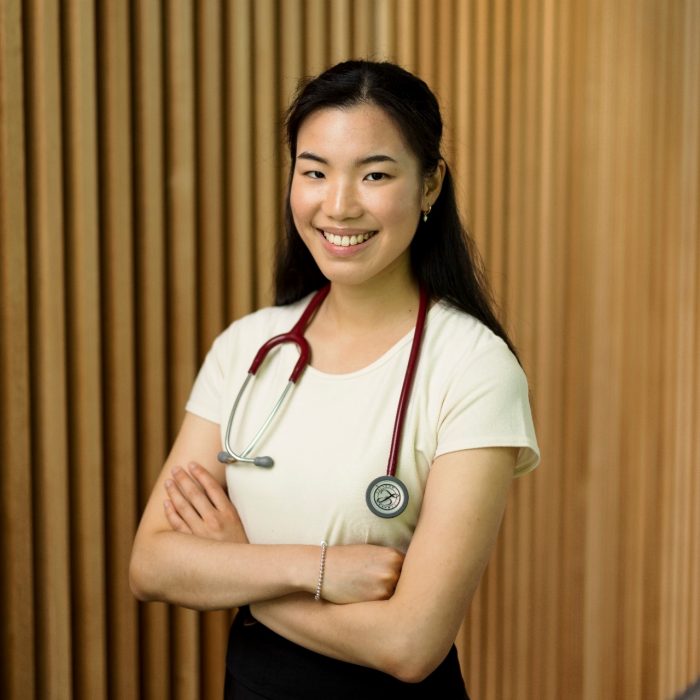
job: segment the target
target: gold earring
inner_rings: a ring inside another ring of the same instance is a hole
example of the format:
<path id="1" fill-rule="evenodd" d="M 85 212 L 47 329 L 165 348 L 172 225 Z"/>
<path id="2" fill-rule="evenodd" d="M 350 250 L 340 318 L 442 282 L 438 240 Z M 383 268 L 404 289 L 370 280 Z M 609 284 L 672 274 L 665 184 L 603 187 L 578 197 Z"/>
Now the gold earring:
<path id="1" fill-rule="evenodd" d="M 423 216 L 423 223 L 427 222 L 428 216 L 430 214 L 432 207 L 429 203 L 426 210 L 422 212 Z"/>

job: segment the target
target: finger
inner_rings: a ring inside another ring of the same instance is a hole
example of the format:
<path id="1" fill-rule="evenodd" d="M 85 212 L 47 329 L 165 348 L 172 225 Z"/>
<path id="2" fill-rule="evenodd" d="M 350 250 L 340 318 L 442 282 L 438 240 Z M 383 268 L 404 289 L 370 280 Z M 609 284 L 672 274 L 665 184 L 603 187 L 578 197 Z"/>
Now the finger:
<path id="1" fill-rule="evenodd" d="M 219 510 L 233 507 L 232 503 L 223 487 L 211 474 L 207 469 L 196 463 L 190 463 L 189 469 L 192 476 L 204 490 L 211 503 Z"/>
<path id="2" fill-rule="evenodd" d="M 211 513 L 214 507 L 201 485 L 190 476 L 186 471 L 179 467 L 175 467 L 172 472 L 173 477 L 182 495 L 198 513 L 202 518 Z"/>
<path id="3" fill-rule="evenodd" d="M 202 519 L 200 515 L 180 489 L 179 484 L 171 479 L 166 479 L 165 484 L 166 492 L 175 510 L 179 516 L 187 525 L 193 533 L 198 531 Z"/>
<path id="4" fill-rule="evenodd" d="M 192 534 L 191 530 L 177 512 L 175 508 L 170 500 L 165 500 L 163 504 L 166 518 L 171 528 L 175 531 L 186 534 Z"/>

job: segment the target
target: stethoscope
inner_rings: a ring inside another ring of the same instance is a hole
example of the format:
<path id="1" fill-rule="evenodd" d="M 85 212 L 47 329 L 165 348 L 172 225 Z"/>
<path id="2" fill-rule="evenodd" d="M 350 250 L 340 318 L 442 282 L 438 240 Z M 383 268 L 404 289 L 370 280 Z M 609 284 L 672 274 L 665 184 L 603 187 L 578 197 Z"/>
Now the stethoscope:
<path id="1" fill-rule="evenodd" d="M 315 293 L 299 319 L 289 332 L 280 334 L 270 339 L 258 350 L 235 400 L 229 416 L 224 438 L 224 451 L 218 453 L 218 460 L 226 465 L 238 462 L 251 463 L 259 467 L 270 468 L 275 464 L 270 456 L 249 456 L 252 451 L 278 412 L 285 399 L 300 377 L 310 360 L 310 347 L 303 334 L 311 318 L 330 291 L 330 285 L 326 285 Z M 239 454 L 234 451 L 230 443 L 230 435 L 235 414 L 242 396 L 271 349 L 286 343 L 295 343 L 301 354 L 290 375 L 286 386 L 267 418 L 245 449 Z M 398 454 L 404 419 L 415 374 L 427 312 L 428 300 L 426 292 L 421 288 L 417 320 L 408 362 L 397 407 L 386 474 L 373 479 L 366 490 L 366 504 L 375 515 L 385 518 L 395 517 L 404 511 L 408 503 L 408 492 L 404 483 L 396 477 Z"/>

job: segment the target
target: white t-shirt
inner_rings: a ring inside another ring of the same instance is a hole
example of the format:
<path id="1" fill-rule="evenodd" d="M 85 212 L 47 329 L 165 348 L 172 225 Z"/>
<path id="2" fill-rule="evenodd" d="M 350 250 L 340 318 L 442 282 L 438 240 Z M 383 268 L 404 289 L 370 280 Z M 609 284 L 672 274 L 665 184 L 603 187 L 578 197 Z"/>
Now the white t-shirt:
<path id="1" fill-rule="evenodd" d="M 348 374 L 327 374 L 308 366 L 251 454 L 272 456 L 275 465 L 268 469 L 238 462 L 226 468 L 227 488 L 252 543 L 317 544 L 324 539 L 330 544 L 373 543 L 407 549 L 418 518 L 427 477 L 433 460 L 442 454 L 472 448 L 498 446 L 519 447 L 516 476 L 535 468 L 540 458 L 532 420 L 525 375 L 505 343 L 479 321 L 441 301 L 429 310 L 418 364 L 403 429 L 396 475 L 408 486 L 409 506 L 396 518 L 380 518 L 369 511 L 364 496 L 370 481 L 386 472 L 397 405 L 413 337 L 413 330 L 368 367 Z M 190 412 L 221 425 L 222 442 L 232 406 L 258 348 L 272 336 L 290 330 L 303 311 L 310 296 L 292 305 L 262 309 L 235 322 L 216 339 L 199 373 L 186 408 Z M 287 344 L 272 351 L 246 389 L 235 414 L 229 442 L 235 452 L 244 450 L 269 414 L 285 386 L 298 356 L 296 346 Z"/>

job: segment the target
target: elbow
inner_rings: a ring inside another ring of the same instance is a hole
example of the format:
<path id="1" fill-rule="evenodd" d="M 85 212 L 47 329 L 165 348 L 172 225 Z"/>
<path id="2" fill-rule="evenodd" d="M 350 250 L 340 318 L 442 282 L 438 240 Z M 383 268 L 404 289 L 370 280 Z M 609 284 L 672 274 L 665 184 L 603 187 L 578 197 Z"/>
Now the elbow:
<path id="1" fill-rule="evenodd" d="M 136 599 L 142 602 L 149 602 L 158 599 L 149 570 L 148 564 L 140 554 L 135 549 L 132 553 L 129 565 L 128 576 L 129 585 L 132 593 Z"/>
<path id="2" fill-rule="evenodd" d="M 129 586 L 136 599 L 142 602 L 148 602 L 150 598 L 143 580 L 139 566 L 133 555 L 132 556 L 129 567 L 128 576 Z"/>
<path id="3" fill-rule="evenodd" d="M 403 682 L 414 684 L 423 681 L 437 668 L 447 655 L 449 649 L 445 650 L 432 648 L 416 635 L 405 635 L 401 640 L 396 640 L 393 650 L 385 660 L 382 670 Z"/>
<path id="4" fill-rule="evenodd" d="M 417 658 L 414 658 L 393 664 L 392 668 L 388 671 L 390 675 L 405 683 L 416 684 L 426 679 L 437 667 L 440 663 L 431 663 L 423 659 Z"/>
<path id="5" fill-rule="evenodd" d="M 137 600 L 141 602 L 148 602 L 152 600 L 146 588 L 138 576 L 139 575 L 134 573 L 133 566 L 130 566 L 129 571 L 129 586 L 132 593 Z"/>

